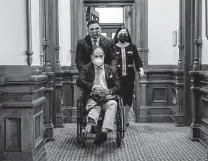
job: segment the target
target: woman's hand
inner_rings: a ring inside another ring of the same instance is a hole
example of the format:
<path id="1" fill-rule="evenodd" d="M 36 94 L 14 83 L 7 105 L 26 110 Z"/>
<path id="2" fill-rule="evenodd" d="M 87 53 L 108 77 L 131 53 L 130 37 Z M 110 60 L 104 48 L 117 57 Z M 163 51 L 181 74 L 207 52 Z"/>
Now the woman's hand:
<path id="1" fill-rule="evenodd" d="M 142 67 L 138 70 L 140 70 L 139 73 L 141 77 L 144 75 L 144 69 Z"/>

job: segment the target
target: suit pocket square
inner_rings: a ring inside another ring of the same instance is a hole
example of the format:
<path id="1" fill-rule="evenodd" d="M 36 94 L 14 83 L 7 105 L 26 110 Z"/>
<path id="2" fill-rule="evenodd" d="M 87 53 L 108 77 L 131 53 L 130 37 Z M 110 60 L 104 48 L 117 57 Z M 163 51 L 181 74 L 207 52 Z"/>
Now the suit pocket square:
<path id="1" fill-rule="evenodd" d="M 126 52 L 129 54 L 133 54 L 133 52 L 131 51 Z"/>
<path id="2" fill-rule="evenodd" d="M 116 54 L 120 54 L 120 52 L 116 52 Z"/>
<path id="3" fill-rule="evenodd" d="M 109 78 L 112 78 L 113 76 L 114 75 L 110 75 Z"/>

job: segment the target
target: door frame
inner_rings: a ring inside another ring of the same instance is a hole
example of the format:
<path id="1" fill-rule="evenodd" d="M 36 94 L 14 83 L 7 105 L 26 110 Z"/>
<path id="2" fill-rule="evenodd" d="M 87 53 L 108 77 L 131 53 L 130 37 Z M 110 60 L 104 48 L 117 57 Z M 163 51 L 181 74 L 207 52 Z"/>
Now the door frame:
<path id="1" fill-rule="evenodd" d="M 132 6 L 135 2 L 135 0 L 95 0 L 97 1 L 93 0 L 83 0 L 84 5 L 87 6 L 95 6 L 93 7 L 98 6 L 107 6 L 105 7 L 109 6 L 113 7 L 114 6 Z"/>
<path id="2" fill-rule="evenodd" d="M 102 23 L 100 24 L 102 31 L 102 33 L 107 33 L 107 35 L 105 36 L 112 38 L 112 33 L 114 32 L 115 34 L 119 26 L 123 26 L 125 24 L 123 23 Z"/>

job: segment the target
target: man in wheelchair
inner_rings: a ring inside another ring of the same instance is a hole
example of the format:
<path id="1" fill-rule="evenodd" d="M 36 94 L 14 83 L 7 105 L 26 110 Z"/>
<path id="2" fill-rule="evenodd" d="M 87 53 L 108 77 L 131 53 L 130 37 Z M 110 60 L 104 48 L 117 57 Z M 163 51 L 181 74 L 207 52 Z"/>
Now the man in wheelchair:
<path id="1" fill-rule="evenodd" d="M 88 112 L 86 119 L 87 119 L 87 123 L 93 126 L 97 126 L 98 121 L 101 110 L 104 110 L 105 112 L 104 118 L 101 130 L 94 142 L 97 146 L 103 143 L 107 140 L 107 133 L 113 130 L 113 127 L 118 104 L 115 100 L 115 96 L 119 93 L 120 87 L 119 80 L 115 68 L 110 66 L 106 64 L 104 64 L 104 58 L 105 56 L 103 51 L 101 47 L 96 47 L 93 51 L 92 55 L 91 56 L 91 60 L 92 62 L 84 66 L 80 72 L 79 76 L 77 80 L 77 86 L 84 90 L 85 91 L 87 96 L 86 101 L 86 108 Z"/>

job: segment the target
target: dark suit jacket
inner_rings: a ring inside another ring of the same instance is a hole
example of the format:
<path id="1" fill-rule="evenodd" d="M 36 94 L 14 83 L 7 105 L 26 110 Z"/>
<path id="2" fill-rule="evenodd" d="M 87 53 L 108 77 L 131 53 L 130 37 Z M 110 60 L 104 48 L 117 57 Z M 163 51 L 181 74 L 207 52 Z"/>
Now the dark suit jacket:
<path id="1" fill-rule="evenodd" d="M 89 95 L 91 91 L 94 84 L 93 84 L 95 77 L 95 71 L 93 63 L 88 63 L 90 64 L 84 65 L 84 66 L 79 74 L 79 77 L 78 77 L 76 82 L 77 86 L 84 90 L 85 91 L 87 95 Z M 120 89 L 119 79 L 118 78 L 116 70 L 112 67 L 106 64 L 104 65 L 105 71 L 105 75 L 106 81 L 108 88 L 112 93 L 112 95 L 118 94 Z"/>
<path id="2" fill-rule="evenodd" d="M 92 43 L 91 38 L 88 34 L 85 38 L 78 40 L 76 51 L 76 56 L 75 60 L 76 64 L 78 70 L 81 71 L 81 67 L 82 69 L 83 65 L 85 65 L 91 62 L 91 55 L 93 51 Z M 105 37 L 101 35 L 100 38 L 99 42 L 99 46 L 103 48 L 105 56 L 105 61 L 104 59 L 105 64 L 111 65 L 116 67 L 117 65 L 117 61 L 115 51 L 115 47 L 113 43 L 113 40 Z"/>

